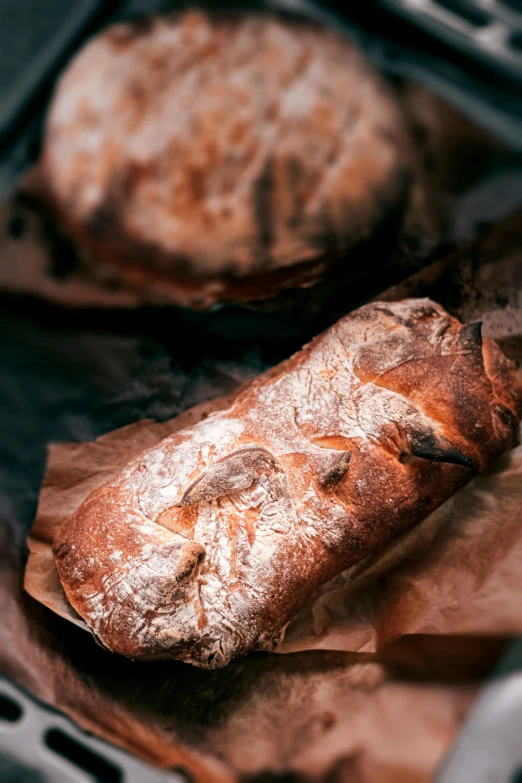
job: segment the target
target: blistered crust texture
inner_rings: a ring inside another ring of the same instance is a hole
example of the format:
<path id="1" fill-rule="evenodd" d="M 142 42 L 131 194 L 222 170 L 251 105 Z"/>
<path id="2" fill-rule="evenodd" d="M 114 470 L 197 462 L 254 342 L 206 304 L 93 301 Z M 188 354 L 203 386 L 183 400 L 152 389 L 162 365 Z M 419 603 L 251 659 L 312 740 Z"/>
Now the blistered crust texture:
<path id="1" fill-rule="evenodd" d="M 128 464 L 121 474 L 93 493 L 59 531 L 54 543 L 55 562 L 69 601 L 107 648 L 137 659 L 177 658 L 202 667 L 218 667 L 253 649 L 270 649 L 288 621 L 322 583 L 381 547 L 425 516 L 516 441 L 522 394 L 511 365 L 492 341 L 482 341 L 480 324 L 462 325 L 429 299 L 367 305 L 344 318 L 268 376 L 253 383 L 229 408 L 171 436 Z"/>
<path id="2" fill-rule="evenodd" d="M 261 13 L 210 16 L 198 11 L 156 18 L 143 23 L 119 23 L 96 37 L 79 53 L 59 83 L 48 119 L 44 159 L 47 180 L 56 202 L 71 226 L 106 259 L 174 276 L 195 288 L 184 296 L 197 298 L 198 286 L 218 298 L 220 288 L 227 289 L 226 281 L 264 275 L 342 254 L 368 237 L 390 211 L 403 203 L 409 182 L 411 145 L 396 103 L 387 86 L 354 48 L 335 33 L 312 24 Z"/>

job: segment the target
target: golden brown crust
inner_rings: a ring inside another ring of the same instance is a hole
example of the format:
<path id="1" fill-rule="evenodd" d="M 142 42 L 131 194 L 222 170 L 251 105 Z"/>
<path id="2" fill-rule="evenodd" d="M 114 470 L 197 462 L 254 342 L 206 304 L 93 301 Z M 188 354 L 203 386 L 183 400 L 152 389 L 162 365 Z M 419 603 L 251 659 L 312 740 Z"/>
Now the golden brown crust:
<path id="1" fill-rule="evenodd" d="M 369 304 L 348 315 L 283 364 L 253 383 L 229 408 L 167 438 L 129 464 L 121 474 L 92 494 L 60 529 L 53 544 L 57 568 L 69 601 L 108 648 L 134 658 L 177 658 L 201 666 L 219 666 L 253 649 L 270 649 L 286 623 L 318 587 L 335 574 L 386 545 L 395 536 L 420 520 L 516 442 L 522 390 L 511 365 L 492 341 L 482 341 L 480 324 L 462 325 L 429 299 Z"/>
<path id="2" fill-rule="evenodd" d="M 411 142 L 397 103 L 387 86 L 353 47 L 334 33 L 312 24 L 264 13 L 213 15 L 193 12 L 151 19 L 147 25 L 119 24 L 96 37 L 80 52 L 59 83 L 49 115 L 43 163 L 53 199 L 72 231 L 104 260 L 138 275 L 140 268 L 155 279 L 164 279 L 182 304 L 265 297 L 284 287 L 313 282 L 333 263 L 370 236 L 392 212 L 404 206 L 412 169 Z"/>

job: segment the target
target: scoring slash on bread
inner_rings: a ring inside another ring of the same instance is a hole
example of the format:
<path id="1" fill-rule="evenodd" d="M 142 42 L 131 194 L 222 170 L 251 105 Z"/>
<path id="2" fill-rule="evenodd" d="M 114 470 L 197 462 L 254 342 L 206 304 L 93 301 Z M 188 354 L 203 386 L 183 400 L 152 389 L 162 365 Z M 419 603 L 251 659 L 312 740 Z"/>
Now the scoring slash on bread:
<path id="1" fill-rule="evenodd" d="M 287 622 L 322 583 L 367 556 L 381 549 L 396 536 L 421 520 L 478 472 L 515 444 L 522 410 L 522 388 L 509 361 L 492 340 L 482 340 L 480 323 L 462 325 L 428 298 L 394 303 L 371 303 L 350 314 L 239 395 L 231 407 L 169 437 L 128 464 L 120 474 L 90 495 L 58 531 L 53 546 L 57 569 L 68 600 L 107 648 L 135 659 L 175 658 L 201 667 L 218 667 L 252 650 L 270 650 L 280 637 Z"/>
<path id="2" fill-rule="evenodd" d="M 48 117 L 42 165 L 52 200 L 72 234 L 101 260 L 117 266 L 129 278 L 166 287 L 175 301 L 190 307 L 208 307 L 217 302 L 261 299 L 275 295 L 282 288 L 315 283 L 335 261 L 350 264 L 350 253 L 392 218 L 398 226 L 411 188 L 413 144 L 394 93 L 354 47 L 332 31 L 299 19 L 258 12 L 208 14 L 194 11 L 117 24 L 92 39 L 77 56 L 61 78 Z"/>

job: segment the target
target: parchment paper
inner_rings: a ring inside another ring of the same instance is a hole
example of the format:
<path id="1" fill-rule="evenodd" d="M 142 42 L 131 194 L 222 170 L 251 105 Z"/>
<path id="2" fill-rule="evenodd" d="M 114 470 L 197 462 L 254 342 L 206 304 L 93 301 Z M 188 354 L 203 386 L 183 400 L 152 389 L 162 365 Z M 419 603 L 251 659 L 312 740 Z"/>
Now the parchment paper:
<path id="1" fill-rule="evenodd" d="M 428 781 L 452 741 L 476 693 L 481 677 L 488 671 L 508 636 L 522 629 L 521 447 L 485 472 L 381 556 L 331 581 L 289 627 L 279 655 L 254 655 L 211 673 L 178 663 L 151 665 L 133 663 L 98 648 L 85 632 L 30 602 L 22 616 L 6 611 L 6 621 L 20 650 L 19 677 L 42 697 L 74 716 L 81 724 L 166 768 L 182 763 L 197 780 L 246 779 L 269 780 L 260 773 L 290 773 L 304 779 L 374 783 Z M 497 337 L 508 356 L 522 357 L 522 215 L 517 215 L 468 248 L 427 268 L 381 298 L 430 294 L 465 321 L 483 317 L 485 335 Z M 217 407 L 215 402 L 197 407 L 166 423 L 140 422 L 108 434 L 89 444 L 58 444 L 51 448 L 36 521 L 30 536 L 31 553 L 26 572 L 26 589 L 61 616 L 78 621 L 64 600 L 50 557 L 51 530 L 96 486 L 113 474 L 133 454 Z M 225 407 L 233 393 L 216 404 Z M 11 656 L 10 671 L 18 674 Z"/>

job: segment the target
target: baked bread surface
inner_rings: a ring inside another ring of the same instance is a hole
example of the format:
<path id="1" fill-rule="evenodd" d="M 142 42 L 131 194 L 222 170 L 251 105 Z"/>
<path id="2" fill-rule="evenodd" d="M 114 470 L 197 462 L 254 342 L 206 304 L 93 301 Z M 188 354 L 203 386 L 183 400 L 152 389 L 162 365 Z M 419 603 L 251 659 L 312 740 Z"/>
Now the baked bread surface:
<path id="1" fill-rule="evenodd" d="M 322 583 L 356 562 L 384 547 L 391 539 L 426 516 L 468 480 L 516 442 L 522 393 L 512 365 L 491 340 L 482 340 L 480 324 L 462 325 L 429 299 L 369 304 L 345 317 L 287 361 L 259 379 L 239 395 L 231 407 L 169 437 L 128 464 L 122 473 L 94 492 L 61 527 L 54 542 L 55 563 L 69 601 L 107 648 L 137 659 L 177 658 L 202 667 L 219 667 L 253 649 L 271 649 L 290 618 Z"/>
<path id="2" fill-rule="evenodd" d="M 370 236 L 392 212 L 399 221 L 411 175 L 411 142 L 396 100 L 388 86 L 351 44 L 332 32 L 311 23 L 260 12 L 211 15 L 195 11 L 115 25 L 94 38 L 79 53 L 60 80 L 49 114 L 44 149 L 44 171 L 53 199 L 70 229 L 103 260 L 174 285 L 179 302 L 196 306 L 223 299 L 267 297 L 289 283 L 309 282 L 324 272 L 325 260 L 337 260 Z"/>

